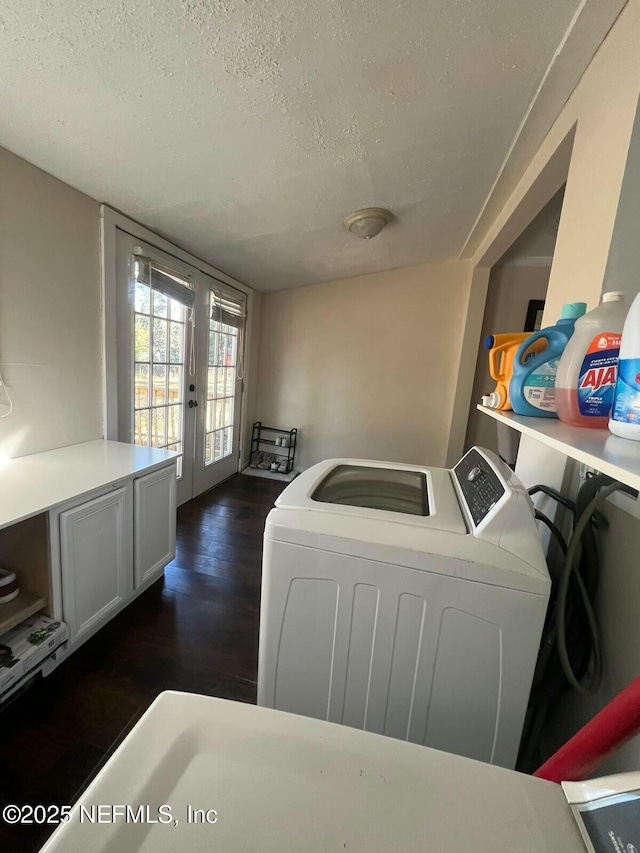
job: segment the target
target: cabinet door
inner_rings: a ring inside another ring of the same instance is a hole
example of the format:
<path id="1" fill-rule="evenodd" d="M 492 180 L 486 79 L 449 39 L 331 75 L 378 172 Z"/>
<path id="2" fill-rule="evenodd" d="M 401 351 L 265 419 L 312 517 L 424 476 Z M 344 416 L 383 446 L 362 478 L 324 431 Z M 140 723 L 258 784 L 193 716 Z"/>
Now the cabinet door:
<path id="1" fill-rule="evenodd" d="M 60 514 L 60 544 L 64 613 L 69 625 L 71 643 L 91 633 L 110 618 L 130 594 L 130 580 L 132 567 L 131 490 L 129 486 L 119 488 Z"/>
<path id="2" fill-rule="evenodd" d="M 134 547 L 135 585 L 136 589 L 153 579 L 160 577 L 165 566 L 175 558 L 176 505 L 176 475 L 175 464 L 136 479 L 134 483 Z"/>

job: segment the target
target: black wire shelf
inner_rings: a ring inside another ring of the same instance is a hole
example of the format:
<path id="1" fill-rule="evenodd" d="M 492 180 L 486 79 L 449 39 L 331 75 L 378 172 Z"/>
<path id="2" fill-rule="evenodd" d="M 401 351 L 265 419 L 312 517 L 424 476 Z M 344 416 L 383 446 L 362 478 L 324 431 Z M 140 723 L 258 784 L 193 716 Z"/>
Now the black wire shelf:
<path id="1" fill-rule="evenodd" d="M 286 470 L 282 471 L 278 470 L 272 473 L 288 474 L 293 471 L 297 441 L 298 430 L 295 428 L 288 430 L 276 427 L 264 426 L 261 421 L 253 423 L 250 458 L 249 462 L 250 467 L 257 468 L 258 453 L 265 453 L 260 449 L 262 444 L 270 447 L 268 454 L 286 459 Z M 277 433 L 282 437 L 286 437 L 286 445 L 276 444 L 276 438 L 267 438 L 262 435 L 266 433 Z M 266 472 L 270 469 L 262 469 Z"/>

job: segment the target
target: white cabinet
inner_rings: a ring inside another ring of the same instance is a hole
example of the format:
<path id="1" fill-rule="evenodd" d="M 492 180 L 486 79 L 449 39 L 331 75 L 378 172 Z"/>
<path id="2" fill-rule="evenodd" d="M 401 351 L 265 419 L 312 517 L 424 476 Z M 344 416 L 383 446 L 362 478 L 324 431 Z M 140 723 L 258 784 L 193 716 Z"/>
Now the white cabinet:
<path id="1" fill-rule="evenodd" d="M 38 610 L 69 625 L 69 643 L 50 667 L 57 666 L 68 654 L 74 651 L 160 577 L 164 566 L 173 559 L 175 548 L 176 503 L 176 461 L 179 455 L 173 451 L 99 439 L 14 459 L 0 471 L 0 563 L 17 572 L 22 595 L 0 609 L 0 628 L 9 629 Z"/>
<path id="2" fill-rule="evenodd" d="M 94 491 L 78 504 L 68 503 L 53 514 L 51 529 L 52 566 L 56 564 L 57 551 L 61 582 L 61 617 L 68 623 L 70 647 L 77 646 L 92 635 L 138 594 L 161 576 L 164 568 L 175 556 L 176 502 L 176 463 L 172 461 L 166 465 Z"/>
<path id="3" fill-rule="evenodd" d="M 160 577 L 164 568 L 175 557 L 176 491 L 176 477 L 175 464 L 138 478 L 134 482 L 134 585 L 136 589 Z"/>
<path id="4" fill-rule="evenodd" d="M 130 594 L 132 582 L 133 556 L 132 538 L 133 534 L 132 484 L 129 482 L 119 487 L 114 487 L 107 493 L 60 513 L 60 555 L 64 617 L 68 624 L 71 644 L 88 636 L 115 614 Z"/>

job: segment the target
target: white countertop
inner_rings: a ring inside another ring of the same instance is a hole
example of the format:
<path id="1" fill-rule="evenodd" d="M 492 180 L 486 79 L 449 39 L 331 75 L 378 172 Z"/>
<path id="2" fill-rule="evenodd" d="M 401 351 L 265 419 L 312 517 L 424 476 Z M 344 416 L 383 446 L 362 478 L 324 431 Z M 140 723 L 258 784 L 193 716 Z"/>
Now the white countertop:
<path id="1" fill-rule="evenodd" d="M 516 850 L 521 853 L 584 853 L 583 843 L 560 786 L 508 770 L 352 728 L 236 702 L 168 691 L 160 695 L 74 806 L 70 822 L 59 828 L 40 853 L 83 853 L 87 851 L 157 853 L 168 851 L 255 853 L 421 853 L 443 849 L 451 853 L 492 853 Z M 207 812 L 215 823 L 189 822 L 189 807 Z M 111 811 L 116 805 L 142 815 L 145 823 L 135 823 L 122 811 Z"/>
<path id="2" fill-rule="evenodd" d="M 14 459 L 0 460 L 0 529 L 123 479 L 160 467 L 180 455 L 174 452 L 99 439 Z"/>

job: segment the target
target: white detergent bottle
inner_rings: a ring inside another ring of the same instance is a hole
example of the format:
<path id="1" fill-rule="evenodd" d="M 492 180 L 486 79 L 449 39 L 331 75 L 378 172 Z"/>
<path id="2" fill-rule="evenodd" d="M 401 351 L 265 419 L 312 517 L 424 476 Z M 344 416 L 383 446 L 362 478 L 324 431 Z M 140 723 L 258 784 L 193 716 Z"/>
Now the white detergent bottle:
<path id="1" fill-rule="evenodd" d="M 638 294 L 631 305 L 624 326 L 619 356 L 618 373 L 611 419 L 609 421 L 609 428 L 611 432 L 622 437 L 640 441 L 640 294 Z"/>
<path id="2" fill-rule="evenodd" d="M 558 363 L 555 385 L 556 412 L 561 421 L 575 426 L 606 429 L 612 409 L 617 372 L 621 335 L 628 309 L 622 292 L 605 292 L 599 305 L 576 321 L 574 333 L 567 345 Z"/>

